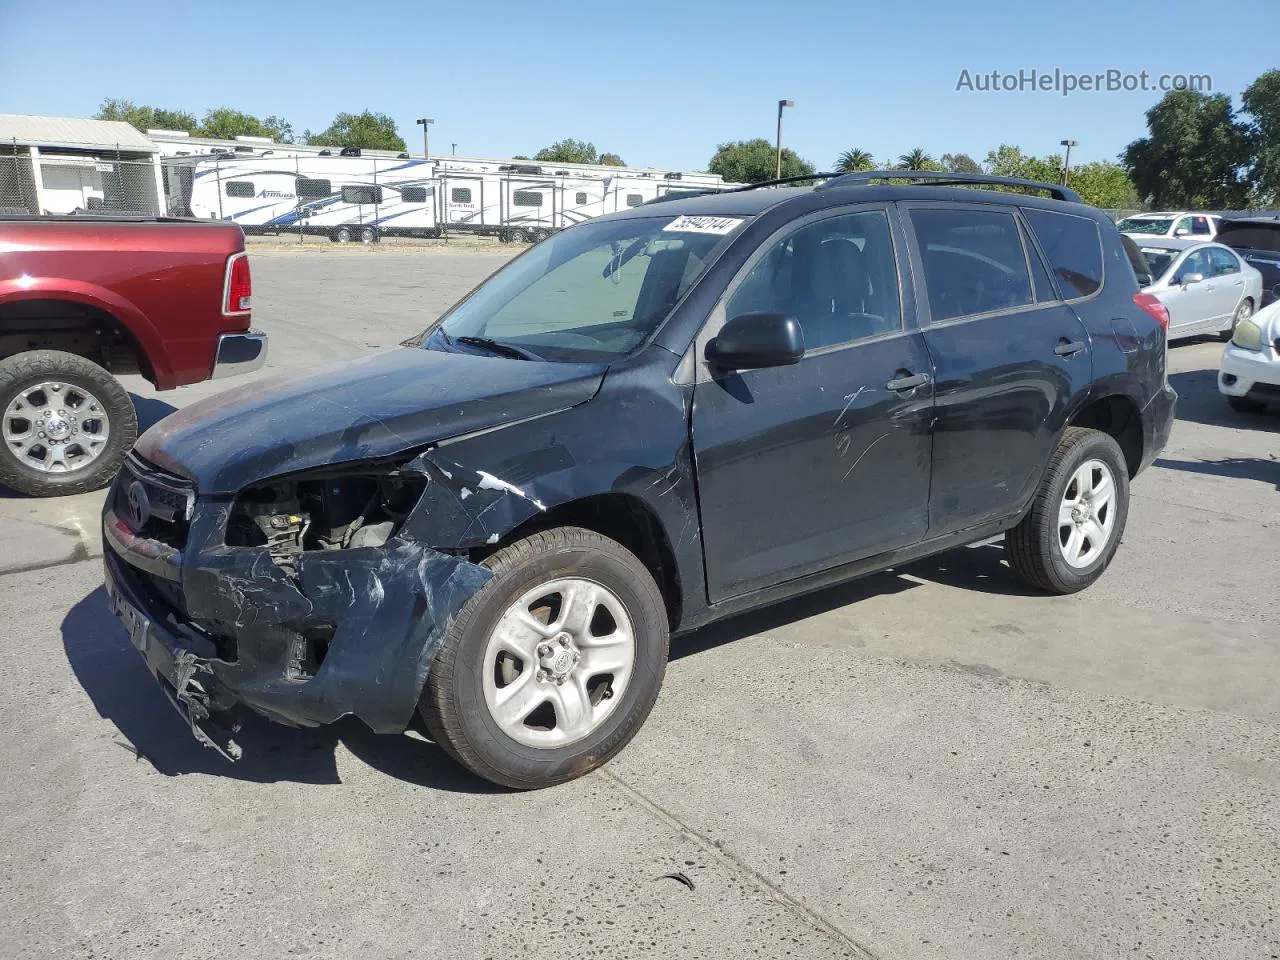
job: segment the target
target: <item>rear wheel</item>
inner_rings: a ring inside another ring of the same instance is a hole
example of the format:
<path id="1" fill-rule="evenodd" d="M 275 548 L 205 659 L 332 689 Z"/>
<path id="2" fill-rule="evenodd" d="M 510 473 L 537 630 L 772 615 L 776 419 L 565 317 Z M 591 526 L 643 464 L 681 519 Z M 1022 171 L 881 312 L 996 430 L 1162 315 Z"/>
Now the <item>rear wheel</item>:
<path id="1" fill-rule="evenodd" d="M 445 636 L 423 692 L 420 710 L 433 739 L 474 774 L 517 790 L 544 787 L 581 776 L 608 761 L 631 739 L 651 710 L 663 679 L 668 649 L 668 626 L 664 601 L 649 571 L 623 546 L 590 530 L 563 527 L 532 535 L 496 552 L 486 562 L 494 577 L 465 604 Z"/>
<path id="2" fill-rule="evenodd" d="M 509 242 L 516 243 L 523 243 L 527 241 L 527 236 L 524 228 L 512 228 L 507 231 Z"/>
<path id="3" fill-rule="evenodd" d="M 1122 538 L 1127 516 L 1130 480 L 1122 451 L 1110 434 L 1072 426 L 1064 431 L 1027 516 L 1005 535 L 1006 554 L 1013 572 L 1027 583 L 1050 592 L 1065 594 L 1080 591 L 1096 581 L 1109 565 Z"/>
<path id="4" fill-rule="evenodd" d="M 344 226 L 339 228 L 334 232 L 333 237 L 334 240 L 339 243 L 349 243 L 353 237 L 350 228 Z"/>
<path id="5" fill-rule="evenodd" d="M 363 244 L 370 244 L 376 241 L 377 235 L 375 229 L 371 226 L 364 226 L 360 233 L 360 239 Z"/>
<path id="6" fill-rule="evenodd" d="M 99 488 L 110 482 L 137 436 L 136 413 L 128 393 L 108 371 L 83 357 L 59 351 L 43 350 L 20 354 L 0 361 L 0 408 L 3 412 L 2 432 L 4 449 L 0 454 L 0 483 L 31 496 L 69 495 Z"/>
<path id="7" fill-rule="evenodd" d="M 1237 308 L 1232 318 L 1231 325 L 1225 330 L 1220 333 L 1220 337 L 1224 342 L 1231 340 L 1238 324 L 1250 318 L 1254 311 L 1253 301 L 1246 297 Z"/>

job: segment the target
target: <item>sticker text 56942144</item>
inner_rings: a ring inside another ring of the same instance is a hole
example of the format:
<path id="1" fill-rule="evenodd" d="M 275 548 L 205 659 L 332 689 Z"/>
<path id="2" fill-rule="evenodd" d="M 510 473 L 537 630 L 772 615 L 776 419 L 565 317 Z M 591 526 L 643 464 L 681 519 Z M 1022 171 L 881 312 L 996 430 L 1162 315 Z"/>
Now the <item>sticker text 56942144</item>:
<path id="1" fill-rule="evenodd" d="M 709 216 L 679 216 L 663 228 L 665 232 L 679 232 L 724 235 L 730 233 L 743 222 L 741 218 Z"/>

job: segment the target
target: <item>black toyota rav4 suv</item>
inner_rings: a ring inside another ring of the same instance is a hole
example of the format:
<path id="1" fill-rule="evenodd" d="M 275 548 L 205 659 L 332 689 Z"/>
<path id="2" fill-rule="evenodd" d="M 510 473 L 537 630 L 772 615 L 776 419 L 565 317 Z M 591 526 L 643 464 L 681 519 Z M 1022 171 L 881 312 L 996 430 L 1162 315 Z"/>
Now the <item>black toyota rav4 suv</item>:
<path id="1" fill-rule="evenodd" d="M 106 579 L 111 602 L 155 676 L 201 741 L 234 757 L 234 714 L 245 707 L 285 724 L 318 725 L 352 713 L 378 732 L 402 732 L 418 711 L 433 739 L 472 772 L 514 788 L 542 787 L 586 773 L 619 752 L 650 712 L 664 675 L 669 637 L 751 608 L 1003 533 L 1011 573 L 1050 593 L 1087 587 L 1108 567 L 1125 529 L 1130 481 L 1166 444 L 1176 399 L 1166 380 L 1166 313 L 1138 285 L 1115 225 L 1063 187 L 989 178 L 880 172 L 664 200 L 567 228 L 509 263 L 406 346 L 301 379 L 262 382 L 179 410 L 140 438 L 104 509 Z"/>

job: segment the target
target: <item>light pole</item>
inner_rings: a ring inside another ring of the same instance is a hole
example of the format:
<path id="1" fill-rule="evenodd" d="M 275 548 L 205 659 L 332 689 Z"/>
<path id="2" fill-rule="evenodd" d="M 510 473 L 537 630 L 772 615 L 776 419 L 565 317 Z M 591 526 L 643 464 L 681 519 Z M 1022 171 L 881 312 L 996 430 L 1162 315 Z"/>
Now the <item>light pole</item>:
<path id="1" fill-rule="evenodd" d="M 429 159 L 429 125 L 434 123 L 434 119 L 425 118 L 421 118 L 416 121 L 418 125 L 421 125 L 423 129 L 424 145 L 424 160 Z"/>
<path id="2" fill-rule="evenodd" d="M 1070 152 L 1072 147 L 1078 146 L 1078 141 L 1067 139 L 1059 141 L 1066 149 L 1061 180 L 1061 185 L 1066 187 L 1068 180 L 1068 176 L 1070 165 Z"/>
<path id="3" fill-rule="evenodd" d="M 776 171 L 775 178 L 780 179 L 781 175 L 782 151 L 782 129 L 783 109 L 789 107 L 794 107 L 795 102 L 791 100 L 778 100 L 778 106 L 776 152 Z"/>
<path id="4" fill-rule="evenodd" d="M 451 155 L 456 155 L 456 151 L 457 143 L 453 142 L 451 145 Z"/>

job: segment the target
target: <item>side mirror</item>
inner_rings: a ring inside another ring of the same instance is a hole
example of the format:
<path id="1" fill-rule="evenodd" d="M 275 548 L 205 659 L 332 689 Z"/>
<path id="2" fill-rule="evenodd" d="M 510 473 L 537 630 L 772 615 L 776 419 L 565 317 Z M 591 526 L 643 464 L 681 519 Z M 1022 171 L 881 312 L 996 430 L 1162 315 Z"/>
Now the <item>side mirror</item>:
<path id="1" fill-rule="evenodd" d="M 794 317 L 773 313 L 748 313 L 734 317 L 726 323 L 717 336 L 706 345 L 705 358 L 712 366 L 725 370 L 762 368 L 794 364 L 804 356 L 803 334 L 799 323 Z"/>
<path id="2" fill-rule="evenodd" d="M 1184 287 L 1193 284 L 1201 282 L 1205 277 L 1200 273 L 1193 272 L 1180 275 L 1179 281 Z"/>

